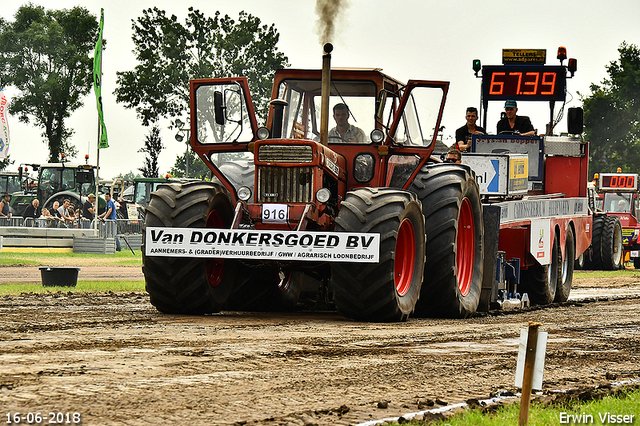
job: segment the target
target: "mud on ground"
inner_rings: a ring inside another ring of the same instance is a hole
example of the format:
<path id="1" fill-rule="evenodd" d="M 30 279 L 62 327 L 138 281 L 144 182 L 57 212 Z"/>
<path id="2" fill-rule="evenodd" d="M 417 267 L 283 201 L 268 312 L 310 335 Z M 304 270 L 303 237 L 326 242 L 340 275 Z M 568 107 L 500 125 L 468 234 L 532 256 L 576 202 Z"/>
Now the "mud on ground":
<path id="1" fill-rule="evenodd" d="M 150 305 L 146 293 L 108 294 L 82 294 L 60 293 L 51 295 L 0 296 L 0 404 L 6 412 L 79 412 L 84 425 L 140 425 L 173 424 L 348 425 L 402 414 L 474 398 L 484 399 L 497 390 L 514 390 L 514 378 L 519 331 L 531 320 L 542 323 L 542 329 L 549 332 L 544 381 L 544 389 L 563 389 L 640 377 L 640 298 L 580 302 L 521 313 L 456 320 L 412 319 L 405 323 L 379 324 L 352 322 L 330 312 L 276 314 L 227 312 L 205 317 L 163 315 Z M 605 279 L 575 279 L 576 293 L 590 294 L 604 288 L 612 295 L 631 288 L 640 293 L 640 278 L 631 277 Z"/>

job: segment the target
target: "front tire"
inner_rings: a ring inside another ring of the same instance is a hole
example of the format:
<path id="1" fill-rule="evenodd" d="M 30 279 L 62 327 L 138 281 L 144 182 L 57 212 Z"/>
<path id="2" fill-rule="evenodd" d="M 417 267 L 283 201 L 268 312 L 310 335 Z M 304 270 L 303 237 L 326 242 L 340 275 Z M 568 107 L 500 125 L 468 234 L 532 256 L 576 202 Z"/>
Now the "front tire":
<path id="1" fill-rule="evenodd" d="M 413 194 L 399 190 L 387 188 L 359 188 L 348 193 L 341 205 L 340 211 L 336 219 L 336 231 L 345 232 L 376 233 L 380 234 L 380 257 L 378 263 L 361 263 L 357 262 L 333 263 L 330 284 L 334 294 L 334 299 L 338 312 L 347 317 L 358 320 L 382 322 L 405 321 L 413 311 L 419 296 L 423 277 L 425 254 L 425 243 L 424 220 L 420 205 Z"/>
<path id="2" fill-rule="evenodd" d="M 145 225 L 143 231 L 143 271 L 151 303 L 161 312 L 175 314 L 188 314 L 195 315 L 219 312 L 229 296 L 232 289 L 235 272 L 235 262 L 218 259 L 206 259 L 186 257 L 157 257 L 144 255 L 146 227 L 219 228 L 229 228 L 232 222 L 234 212 L 230 201 L 223 187 L 209 182 L 186 182 L 180 183 L 161 184 L 151 195 L 151 199 L 146 211 Z"/>
<path id="3" fill-rule="evenodd" d="M 479 306 L 483 271 L 483 248 L 484 244 L 482 210 L 477 182 L 468 167 L 459 165 L 438 165 L 426 165 L 417 175 L 409 190 L 417 194 L 422 204 L 424 214 L 427 240 L 427 253 L 425 269 L 425 277 L 415 315 L 425 317 L 465 318 L 474 314 Z"/>

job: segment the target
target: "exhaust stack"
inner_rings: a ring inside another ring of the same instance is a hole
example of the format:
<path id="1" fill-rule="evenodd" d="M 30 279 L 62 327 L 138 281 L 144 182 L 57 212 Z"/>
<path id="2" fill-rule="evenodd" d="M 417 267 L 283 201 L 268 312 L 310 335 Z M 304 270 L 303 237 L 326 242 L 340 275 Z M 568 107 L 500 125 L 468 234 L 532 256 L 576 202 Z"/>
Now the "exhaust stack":
<path id="1" fill-rule="evenodd" d="M 322 79 L 321 102 L 321 114 L 320 137 L 320 143 L 326 146 L 328 145 L 329 110 L 330 83 L 331 79 L 331 54 L 333 47 L 331 43 L 326 43 L 323 48 L 324 50 L 322 65 Z"/>

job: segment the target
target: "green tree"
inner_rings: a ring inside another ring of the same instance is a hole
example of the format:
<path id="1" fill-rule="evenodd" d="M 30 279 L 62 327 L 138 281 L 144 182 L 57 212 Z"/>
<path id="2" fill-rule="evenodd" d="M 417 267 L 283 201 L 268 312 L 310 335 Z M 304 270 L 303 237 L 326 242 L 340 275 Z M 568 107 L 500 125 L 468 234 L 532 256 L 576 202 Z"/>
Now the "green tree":
<path id="1" fill-rule="evenodd" d="M 159 176 L 158 158 L 160 153 L 164 147 L 160 134 L 160 129 L 158 126 L 154 126 L 146 137 L 145 142 L 145 146 L 138 151 L 146 153 L 145 163 L 143 167 L 138 169 L 142 172 L 143 176 L 149 178 L 154 178 Z"/>
<path id="2" fill-rule="evenodd" d="M 127 183 L 131 183 L 137 177 L 143 177 L 139 174 L 140 173 L 136 174 L 132 171 L 130 171 L 126 173 L 125 174 L 121 173 L 117 175 L 114 179 L 122 179 Z"/>
<path id="3" fill-rule="evenodd" d="M 1 160 L 0 161 L 0 171 L 3 171 L 7 169 L 7 167 L 15 163 L 15 161 L 10 159 L 10 155 L 7 156 L 7 157 Z"/>
<path id="4" fill-rule="evenodd" d="M 175 15 L 167 16 L 165 11 L 155 7 L 143 11 L 143 16 L 134 21 L 132 25 L 136 56 L 139 63 L 132 71 L 117 72 L 116 100 L 135 110 L 145 127 L 162 118 L 172 119 L 185 116 L 189 106 L 189 78 L 202 78 L 238 76 L 248 77 L 257 111 L 266 111 L 275 70 L 287 66 L 287 57 L 277 49 L 279 34 L 273 25 L 262 25 L 260 19 L 241 11 L 237 22 L 227 15 L 221 18 L 219 10 L 212 19 L 190 6 L 185 25 L 180 24 Z"/>
<path id="5" fill-rule="evenodd" d="M 608 77 L 600 84 L 591 84 L 589 96 L 582 97 L 584 113 L 585 134 L 590 143 L 590 173 L 615 172 L 619 166 L 624 172 L 632 172 L 637 173 L 640 169 L 640 49 L 635 45 L 624 42 L 618 48 L 620 58 L 606 66 Z"/>
<path id="6" fill-rule="evenodd" d="M 169 172 L 173 177 L 185 177 L 201 179 L 209 178 L 211 175 L 210 169 L 206 165 L 192 150 L 188 150 L 185 154 L 177 157 L 174 165 Z M 185 158 L 188 158 L 188 176 L 186 174 L 186 165 Z"/>
<path id="7" fill-rule="evenodd" d="M 49 161 L 53 162 L 60 161 L 60 153 L 65 153 L 67 158 L 75 156 L 77 149 L 68 142 L 73 130 L 66 127 L 65 121 L 73 112 L 83 105 L 81 100 L 92 88 L 92 57 L 98 26 L 97 18 L 82 7 L 75 7 L 69 10 L 46 10 L 41 6 L 29 4 L 19 8 L 15 15 L 15 21 L 9 22 L 0 18 L 0 84 L 14 86 L 21 92 L 10 102 L 9 111 L 17 116 L 20 121 L 28 124 L 32 118 L 36 126 L 43 129 L 43 138 L 49 149 Z"/>

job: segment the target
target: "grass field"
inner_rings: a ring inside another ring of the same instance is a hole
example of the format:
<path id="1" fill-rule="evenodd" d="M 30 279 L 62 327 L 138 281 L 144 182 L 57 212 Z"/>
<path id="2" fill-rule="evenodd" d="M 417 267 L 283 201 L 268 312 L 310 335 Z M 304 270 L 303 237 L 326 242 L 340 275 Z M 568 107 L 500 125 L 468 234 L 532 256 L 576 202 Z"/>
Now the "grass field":
<path id="1" fill-rule="evenodd" d="M 619 424 L 629 424 L 636 425 L 640 424 L 640 391 L 636 388 L 627 390 L 621 389 L 618 395 L 609 395 L 600 400 L 596 400 L 580 404 L 576 403 L 552 406 L 544 406 L 534 403 L 530 407 L 528 426 L 543 426 L 567 424 L 591 424 L 596 425 Z M 444 426 L 493 426 L 518 425 L 520 404 L 515 403 L 503 407 L 493 414 L 483 413 L 479 410 L 472 410 L 440 421 L 428 423 L 429 425 Z M 414 426 L 425 425 L 423 421 L 416 420 L 402 424 Z"/>
<path id="2" fill-rule="evenodd" d="M 141 251 L 130 252 L 124 250 L 111 255 L 97 254 L 57 253 L 30 253 L 0 252 L 0 274 L 3 267 L 28 267 L 49 266 L 58 267 L 62 266 L 73 267 L 99 266 L 130 267 L 142 267 Z M 113 292 L 144 291 L 144 280 L 128 281 L 78 281 L 76 287 L 45 287 L 40 283 L 26 283 L 4 284 L 0 285 L 0 295 L 14 295 L 24 293 L 41 293 L 72 292 Z"/>
<path id="3" fill-rule="evenodd" d="M 76 287 L 69 287 L 49 286 L 45 287 L 41 284 L 28 283 L 6 284 L 0 285 L 0 295 L 16 295 L 24 293 L 37 293 L 42 294 L 46 293 L 69 292 L 79 293 L 102 292 L 120 292 L 145 291 L 145 284 L 144 280 L 138 280 L 136 281 L 78 281 Z"/>
<path id="4" fill-rule="evenodd" d="M 0 252 L 0 267 L 5 266 L 107 266 L 111 265 L 116 266 L 142 266 L 142 260 L 141 251 L 138 250 L 133 253 L 129 250 L 123 250 L 114 254 L 92 254 L 70 253 L 42 253 Z"/>

